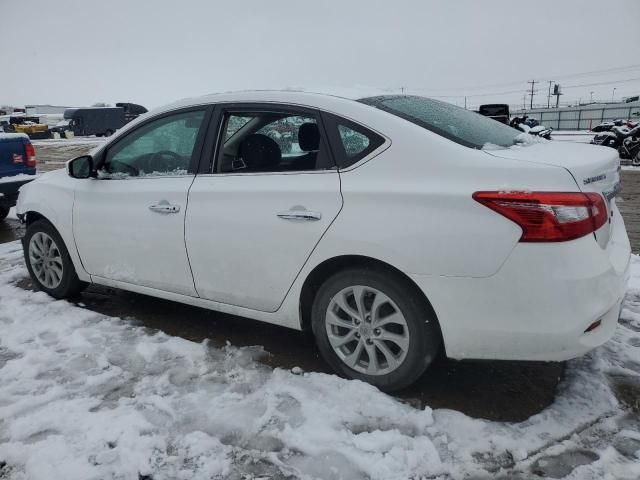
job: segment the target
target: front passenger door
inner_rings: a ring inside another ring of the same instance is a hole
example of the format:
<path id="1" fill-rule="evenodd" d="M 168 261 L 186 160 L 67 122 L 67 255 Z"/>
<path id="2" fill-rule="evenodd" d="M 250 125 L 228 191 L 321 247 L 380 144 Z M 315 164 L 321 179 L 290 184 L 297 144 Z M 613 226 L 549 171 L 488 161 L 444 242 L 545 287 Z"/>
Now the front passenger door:
<path id="1" fill-rule="evenodd" d="M 185 295 L 196 296 L 184 240 L 184 224 L 188 190 L 194 179 L 205 129 L 206 108 L 166 114 L 160 118 L 151 120 L 125 135 L 108 147 L 102 158 L 97 179 L 78 180 L 73 209 L 73 230 L 79 254 L 86 271 L 98 280 L 122 282 Z"/>

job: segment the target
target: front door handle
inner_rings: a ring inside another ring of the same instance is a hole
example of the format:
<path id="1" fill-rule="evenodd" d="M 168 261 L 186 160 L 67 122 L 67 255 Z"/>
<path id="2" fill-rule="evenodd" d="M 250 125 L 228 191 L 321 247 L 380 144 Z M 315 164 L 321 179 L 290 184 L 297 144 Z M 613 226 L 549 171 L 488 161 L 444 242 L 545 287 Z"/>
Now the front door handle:
<path id="1" fill-rule="evenodd" d="M 173 213 L 178 213 L 180 210 L 180 206 L 178 205 L 169 204 L 167 201 L 162 201 L 157 204 L 151 205 L 147 208 L 153 212 L 166 214 Z"/>
<path id="2" fill-rule="evenodd" d="M 296 209 L 295 207 L 290 210 L 283 212 L 278 213 L 277 216 L 282 219 L 291 220 L 300 220 L 315 221 L 319 220 L 323 217 L 320 212 L 315 212 L 304 209 Z"/>

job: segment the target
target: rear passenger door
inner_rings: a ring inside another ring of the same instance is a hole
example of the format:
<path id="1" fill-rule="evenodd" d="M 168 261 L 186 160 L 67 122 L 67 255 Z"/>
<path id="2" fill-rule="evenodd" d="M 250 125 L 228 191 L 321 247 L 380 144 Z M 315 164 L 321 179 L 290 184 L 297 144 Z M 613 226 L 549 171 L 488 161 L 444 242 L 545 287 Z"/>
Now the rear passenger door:
<path id="1" fill-rule="evenodd" d="M 272 312 L 277 310 L 307 259 L 342 207 L 339 176 L 331 154 L 320 115 L 314 111 L 296 107 L 276 105 L 237 104 L 218 108 L 215 122 L 207 142 L 211 160 L 201 168 L 190 190 L 186 220 L 186 243 L 197 292 L 202 298 L 261 311 Z"/>

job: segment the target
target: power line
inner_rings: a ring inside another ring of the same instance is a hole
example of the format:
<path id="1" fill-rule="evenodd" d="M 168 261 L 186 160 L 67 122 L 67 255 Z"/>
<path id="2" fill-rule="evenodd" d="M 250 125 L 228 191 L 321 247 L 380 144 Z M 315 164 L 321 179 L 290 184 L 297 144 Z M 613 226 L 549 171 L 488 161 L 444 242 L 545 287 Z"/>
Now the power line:
<path id="1" fill-rule="evenodd" d="M 605 69 L 582 72 L 560 75 L 548 75 L 542 78 L 554 78 L 558 79 L 571 78 L 583 76 L 588 76 L 609 73 L 621 73 L 622 71 L 640 69 L 640 64 L 630 65 Z M 506 83 L 492 84 L 487 84 L 480 87 L 458 87 L 434 89 L 416 88 L 412 88 L 413 91 L 427 90 L 435 92 L 442 91 L 470 90 L 477 89 L 483 90 L 490 88 L 506 87 L 525 83 L 526 80 L 522 79 L 523 80 L 514 81 Z M 451 98 L 454 95 L 450 95 Z"/>
<path id="2" fill-rule="evenodd" d="M 606 73 L 617 73 L 628 70 L 632 70 L 640 68 L 640 64 L 630 65 L 621 67 L 617 67 L 608 69 L 598 70 L 591 71 L 578 73 L 563 75 L 555 75 L 555 77 L 562 78 L 571 78 L 581 76 L 588 76 L 601 74 Z"/>
<path id="3" fill-rule="evenodd" d="M 632 81 L 636 81 L 640 80 L 640 76 L 635 78 L 625 79 L 608 81 L 606 82 L 600 82 L 584 84 L 572 85 L 567 86 L 563 86 L 563 88 L 574 88 L 590 86 L 607 85 L 609 85 L 617 83 L 623 83 Z"/>
<path id="4" fill-rule="evenodd" d="M 456 95 L 428 95 L 433 98 L 461 98 L 465 96 L 469 98 L 495 96 L 510 94 L 515 93 L 520 93 L 522 89 L 513 89 L 515 90 L 510 90 L 495 92 L 491 92 L 476 94 L 463 94 L 463 93 Z M 581 84 L 562 86 L 563 89 L 595 86 L 602 85 L 608 85 L 620 83 L 625 83 L 635 81 L 640 81 L 640 77 L 634 77 L 636 78 L 621 79 L 603 82 L 596 82 Z M 427 93 L 434 90 L 422 88 L 413 88 L 412 91 L 421 91 Z M 526 82 L 531 84 L 531 81 Z M 539 83 L 537 80 L 535 83 Z"/>

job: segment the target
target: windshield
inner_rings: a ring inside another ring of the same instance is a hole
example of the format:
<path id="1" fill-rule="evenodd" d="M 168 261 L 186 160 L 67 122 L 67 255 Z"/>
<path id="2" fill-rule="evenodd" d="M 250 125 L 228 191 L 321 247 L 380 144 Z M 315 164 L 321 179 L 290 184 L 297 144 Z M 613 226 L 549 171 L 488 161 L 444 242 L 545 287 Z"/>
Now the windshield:
<path id="1" fill-rule="evenodd" d="M 443 102 L 423 97 L 413 96 L 384 96 L 364 98 L 357 101 L 370 105 L 398 116 L 462 145 L 473 148 L 480 149 L 487 145 L 504 147 L 508 147 L 521 142 L 520 131 L 474 112 Z"/>

